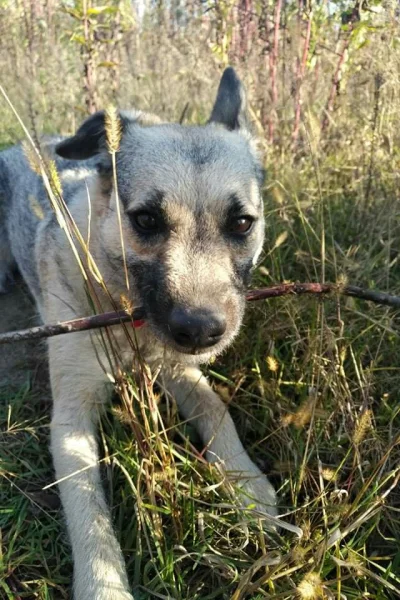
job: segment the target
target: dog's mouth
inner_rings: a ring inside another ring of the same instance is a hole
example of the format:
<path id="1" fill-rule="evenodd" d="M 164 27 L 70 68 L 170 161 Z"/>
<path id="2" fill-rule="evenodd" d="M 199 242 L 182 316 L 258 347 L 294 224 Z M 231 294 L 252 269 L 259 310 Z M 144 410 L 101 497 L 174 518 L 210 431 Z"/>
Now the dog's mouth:
<path id="1" fill-rule="evenodd" d="M 227 346 L 235 334 L 227 332 L 222 336 L 220 336 L 216 339 L 205 344 L 179 344 L 171 335 L 158 325 L 148 319 L 145 324 L 151 331 L 155 338 L 166 348 L 181 355 L 194 356 L 199 357 L 204 355 L 205 358 L 218 354 Z"/>
<path id="2" fill-rule="evenodd" d="M 186 360 L 190 362 L 194 360 L 196 362 L 207 362 L 223 352 L 227 347 L 233 338 L 234 334 L 231 336 L 225 336 L 217 343 L 212 345 L 188 347 L 180 346 L 169 338 L 158 336 L 158 339 L 163 343 L 165 348 L 170 352 L 180 357 L 180 360 Z"/>
<path id="3" fill-rule="evenodd" d="M 236 327 L 227 327 L 223 335 L 214 338 L 206 343 L 200 344 L 188 344 L 190 343 L 181 344 L 172 336 L 170 331 L 164 326 L 159 324 L 149 317 L 146 321 L 146 325 L 149 329 L 157 342 L 164 347 L 165 351 L 178 361 L 200 363 L 204 363 L 221 354 L 230 344 L 237 334 L 240 327 L 241 319 L 237 320 Z"/>
<path id="4" fill-rule="evenodd" d="M 188 347 L 180 346 L 170 340 L 168 343 L 168 346 L 179 353 L 184 355 L 199 356 L 203 354 L 213 355 L 218 350 L 218 346 L 219 347 L 227 345 L 223 343 L 223 340 L 215 344 L 209 344 L 205 346 L 198 346 Z"/>
<path id="5" fill-rule="evenodd" d="M 221 354 L 232 341 L 239 330 L 242 320 L 245 305 L 244 298 L 241 294 L 230 294 L 225 296 L 222 302 L 220 298 L 195 305 L 172 301 L 166 302 L 141 302 L 146 305 L 146 325 L 150 334 L 148 339 L 150 353 L 152 343 L 162 345 L 167 353 L 179 361 L 186 360 L 190 362 L 206 362 L 215 356 Z"/>

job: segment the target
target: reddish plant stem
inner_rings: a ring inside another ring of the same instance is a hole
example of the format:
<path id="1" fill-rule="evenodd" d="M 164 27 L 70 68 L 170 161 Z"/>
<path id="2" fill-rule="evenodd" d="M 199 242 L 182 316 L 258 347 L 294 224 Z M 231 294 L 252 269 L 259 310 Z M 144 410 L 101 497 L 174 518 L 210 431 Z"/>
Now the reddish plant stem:
<path id="1" fill-rule="evenodd" d="M 347 51 L 349 47 L 351 39 L 351 35 L 354 28 L 355 24 L 359 19 L 360 5 L 360 0 L 357 0 L 352 11 L 348 21 L 347 37 L 343 42 L 337 65 L 332 79 L 332 83 L 322 122 L 321 129 L 323 132 L 328 127 L 330 119 L 330 114 L 332 113 L 336 96 L 339 94 L 341 75 L 346 56 Z"/>
<path id="2" fill-rule="evenodd" d="M 61 334 L 82 331 L 131 322 L 134 327 L 141 327 L 146 316 L 144 308 L 140 307 L 135 309 L 129 314 L 124 310 L 100 314 L 51 325 L 45 325 L 8 333 L 0 334 L 0 344 L 19 341 L 50 337 Z M 382 305 L 400 309 L 400 297 L 387 294 L 382 292 L 365 289 L 355 286 L 340 286 L 336 284 L 306 283 L 286 283 L 248 291 L 246 295 L 247 302 L 284 296 L 289 294 L 298 295 L 310 294 L 320 296 L 335 293 L 347 296 L 355 297 Z"/>
<path id="3" fill-rule="evenodd" d="M 84 37 L 85 43 L 82 47 L 82 51 L 84 71 L 84 85 L 86 94 L 85 101 L 88 113 L 93 114 L 97 109 L 96 82 L 96 73 L 94 51 L 93 35 L 90 29 L 90 19 L 88 15 L 88 8 L 90 8 L 90 0 L 83 0 L 83 15 Z"/>
<path id="4" fill-rule="evenodd" d="M 309 50 L 311 36 L 312 14 L 311 9 L 308 16 L 305 38 L 303 49 L 302 58 L 298 60 L 297 79 L 295 97 L 295 116 L 294 127 L 292 137 L 293 147 L 295 147 L 299 133 L 301 114 L 301 87 L 303 79 L 304 78 Z"/>
<path id="5" fill-rule="evenodd" d="M 259 29 L 260 27 L 260 33 L 259 37 L 263 40 L 264 44 L 263 52 L 264 58 L 263 62 L 265 70 L 265 77 L 263 70 L 263 75 L 259 82 L 262 83 L 263 88 L 267 89 L 266 81 L 268 76 L 268 66 L 270 59 L 271 46 L 270 43 L 270 18 L 268 12 L 268 8 L 266 0 L 264 0 L 262 4 L 262 12 L 260 18 Z M 267 97 L 267 93 L 263 93 L 261 97 L 261 120 L 263 128 L 265 131 L 269 130 L 269 125 L 271 117 L 269 102 Z"/>
<path id="6" fill-rule="evenodd" d="M 354 297 L 381 305 L 388 306 L 400 309 L 400 297 L 388 294 L 383 292 L 366 289 L 351 285 L 345 286 L 341 286 L 337 284 L 322 283 L 287 283 L 259 289 L 251 290 L 246 294 L 246 299 L 250 301 L 273 298 L 291 294 L 298 295 L 310 294 L 319 296 L 334 293 L 340 294 L 346 296 Z"/>
<path id="7" fill-rule="evenodd" d="M 273 298 L 291 294 L 299 295 L 306 294 L 314 294 L 321 295 L 333 292 L 334 286 L 330 284 L 310 283 L 285 283 L 283 284 L 279 284 L 265 288 L 257 289 L 248 291 L 246 295 L 247 301 L 252 301 Z"/>
<path id="8" fill-rule="evenodd" d="M 282 0 L 276 0 L 274 15 L 274 31 L 272 49 L 269 62 L 270 66 L 271 93 L 272 109 L 269 121 L 269 140 L 271 144 L 274 142 L 274 120 L 276 113 L 278 98 L 277 75 L 277 68 L 279 43 L 280 20 L 281 16 Z"/>
<path id="9" fill-rule="evenodd" d="M 239 2 L 238 11 L 239 35 L 239 56 L 240 60 L 244 61 L 247 55 L 249 47 L 250 31 L 250 25 L 252 17 L 252 0 L 242 0 Z"/>

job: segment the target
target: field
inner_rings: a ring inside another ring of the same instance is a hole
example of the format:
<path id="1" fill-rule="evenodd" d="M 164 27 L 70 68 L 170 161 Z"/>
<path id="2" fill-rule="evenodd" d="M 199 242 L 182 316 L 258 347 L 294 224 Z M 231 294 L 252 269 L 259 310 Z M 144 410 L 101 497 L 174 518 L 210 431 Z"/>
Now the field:
<path id="1" fill-rule="evenodd" d="M 127 373 L 126 394 L 114 400 L 103 420 L 100 439 L 105 484 L 136 599 L 167 598 L 178 600 L 245 599 L 393 600 L 400 597 L 400 334 L 398 310 L 333 295 L 326 299 L 290 296 L 251 304 L 239 338 L 227 353 L 204 369 L 229 408 L 246 449 L 278 489 L 280 515 L 292 528 L 268 534 L 261 515 L 237 506 L 233 490 L 223 484 L 218 470 L 205 464 L 194 428 L 180 420 L 173 402 L 144 384 L 137 389 Z M 112 103 L 155 112 L 169 120 L 201 123 L 207 119 L 222 68 L 229 63 L 236 67 L 247 87 L 252 117 L 266 157 L 265 205 L 267 233 L 262 261 L 253 275 L 254 288 L 285 281 L 349 283 L 400 295 L 400 143 L 400 22 L 395 2 L 290 3 L 281 0 L 234 2 L 169 2 L 145 3 L 109 2 L 106 7 L 89 2 L 0 1 L 0 83 L 34 139 L 44 133 L 72 133 L 89 112 Z M 44 348 L 39 344 L 20 356 L 40 355 L 39 367 L 31 361 L 17 377 L 0 373 L 0 599 L 62 600 L 70 597 L 71 558 L 48 450 L 50 403 L 44 365 Z M 0 149 L 24 137 L 17 120 L 0 94 Z M 0 297 L 1 320 L 8 320 L 7 296 Z M 20 323 L 14 310 L 12 329 L 26 324 L 25 305 Z"/>

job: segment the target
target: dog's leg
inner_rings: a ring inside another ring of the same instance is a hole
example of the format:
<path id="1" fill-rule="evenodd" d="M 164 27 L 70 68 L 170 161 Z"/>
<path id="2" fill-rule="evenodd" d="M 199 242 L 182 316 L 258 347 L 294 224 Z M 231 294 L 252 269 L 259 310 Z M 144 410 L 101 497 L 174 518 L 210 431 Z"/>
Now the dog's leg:
<path id="1" fill-rule="evenodd" d="M 114 534 L 100 479 L 96 438 L 96 423 L 99 407 L 107 396 L 104 372 L 95 357 L 89 335 L 78 333 L 63 339 L 53 338 L 49 343 L 50 372 L 54 404 L 53 416 L 51 426 L 51 446 L 57 478 L 67 522 L 74 558 L 74 600 L 133 600 L 128 585 L 122 553 Z"/>
<path id="2" fill-rule="evenodd" d="M 274 489 L 266 477 L 252 461 L 244 449 L 227 408 L 219 397 L 211 388 L 206 379 L 198 368 L 192 367 L 181 368 L 163 371 L 161 380 L 167 391 L 171 393 L 176 400 L 181 415 L 187 420 L 193 422 L 207 448 L 207 459 L 211 462 L 221 461 L 224 466 L 229 477 L 243 489 L 243 499 L 246 504 L 256 503 L 258 509 L 276 516 L 276 497 Z"/>

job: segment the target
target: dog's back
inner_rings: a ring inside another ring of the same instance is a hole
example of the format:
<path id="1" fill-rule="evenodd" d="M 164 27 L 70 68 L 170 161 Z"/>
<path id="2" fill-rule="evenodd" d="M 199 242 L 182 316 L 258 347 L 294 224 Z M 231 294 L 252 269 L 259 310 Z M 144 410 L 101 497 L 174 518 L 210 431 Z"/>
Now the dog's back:
<path id="1" fill-rule="evenodd" d="M 39 228 L 49 226 L 53 220 L 56 225 L 55 216 L 41 178 L 32 168 L 22 145 L 18 144 L 0 153 L 0 292 L 4 291 L 13 270 L 17 267 L 37 300 L 40 296 L 40 292 L 35 253 L 35 245 Z M 65 160 L 55 155 L 54 148 L 63 138 L 55 137 L 44 141 L 42 145 L 45 156 L 55 160 L 58 172 L 62 181 L 64 198 L 67 203 L 84 183 L 80 173 L 86 176 L 94 170 L 94 160 L 78 161 Z"/>

